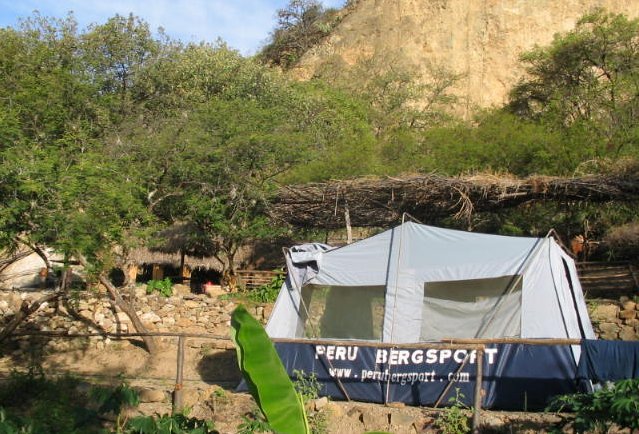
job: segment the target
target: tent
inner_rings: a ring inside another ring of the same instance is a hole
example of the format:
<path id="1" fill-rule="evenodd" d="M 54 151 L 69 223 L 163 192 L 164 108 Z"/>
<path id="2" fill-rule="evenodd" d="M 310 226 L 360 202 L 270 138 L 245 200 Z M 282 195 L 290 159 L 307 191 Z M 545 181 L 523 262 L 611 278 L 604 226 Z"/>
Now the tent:
<path id="1" fill-rule="evenodd" d="M 551 237 L 539 238 L 498 236 L 445 229 L 408 222 L 372 237 L 338 248 L 317 244 L 297 246 L 285 251 L 288 275 L 277 300 L 267 328 L 268 335 L 275 340 L 282 359 L 289 368 L 309 370 L 326 381 L 327 393 L 335 398 L 356 396 L 363 400 L 376 402 L 401 401 L 423 405 L 431 404 L 438 392 L 432 383 L 447 383 L 451 374 L 470 373 L 463 378 L 471 380 L 474 352 L 462 349 L 437 349 L 436 343 L 467 339 L 496 343 L 485 352 L 487 371 L 485 407 L 518 408 L 519 404 L 543 406 L 549 395 L 573 391 L 575 370 L 579 357 L 579 345 L 528 346 L 515 341 L 522 338 L 545 339 L 593 339 L 594 335 L 573 259 Z M 500 344 L 498 339 L 510 338 L 516 343 Z M 335 390 L 336 375 L 340 386 Z"/>

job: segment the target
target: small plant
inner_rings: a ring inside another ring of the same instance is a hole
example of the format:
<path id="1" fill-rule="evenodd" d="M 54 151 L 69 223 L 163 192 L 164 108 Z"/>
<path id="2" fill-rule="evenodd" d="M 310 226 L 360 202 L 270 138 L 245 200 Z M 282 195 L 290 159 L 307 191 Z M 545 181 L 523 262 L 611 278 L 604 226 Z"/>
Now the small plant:
<path id="1" fill-rule="evenodd" d="M 448 401 L 450 406 L 441 412 L 436 422 L 437 426 L 441 429 L 444 434 L 464 434 L 470 432 L 470 429 L 468 417 L 465 413 L 468 408 L 463 402 L 465 396 L 461 393 L 459 388 L 455 388 L 455 397 L 450 397 Z"/>
<path id="2" fill-rule="evenodd" d="M 151 294 L 155 291 L 159 292 L 162 296 L 167 297 L 171 297 L 173 290 L 171 281 L 168 277 L 161 280 L 149 280 L 147 283 L 146 293 Z"/>
<path id="3" fill-rule="evenodd" d="M 629 380 L 622 380 L 589 394 L 583 393 L 559 396 L 552 401 L 548 409 L 554 411 L 561 411 L 568 410 L 575 413 L 574 428 L 576 432 L 606 432 L 614 423 L 620 428 L 628 428 L 634 431 L 639 429 L 639 379 L 631 379 Z"/>
<path id="4" fill-rule="evenodd" d="M 138 406 L 140 401 L 138 392 L 130 387 L 127 383 L 123 382 L 115 388 L 109 387 L 103 387 L 97 386 L 92 388 L 90 392 L 90 397 L 98 406 L 97 412 L 100 414 L 107 414 L 111 413 L 116 415 L 116 428 L 117 432 L 121 432 L 127 422 L 126 416 L 123 416 L 122 410 L 126 408 L 133 408 Z"/>
<path id="5" fill-rule="evenodd" d="M 142 416 L 131 419 L 123 432 L 127 434 L 217 434 L 212 421 L 205 421 L 192 417 L 188 417 L 187 413 L 178 413 L 172 415 Z"/>
<path id="6" fill-rule="evenodd" d="M 249 292 L 247 296 L 248 299 L 259 303 L 267 303 L 275 301 L 284 282 L 285 278 L 284 274 L 276 274 L 269 283 L 261 286 Z"/>
<path id="7" fill-rule="evenodd" d="M 308 403 L 311 401 L 319 398 L 322 387 L 318 380 L 316 375 L 314 372 L 308 375 L 302 370 L 293 370 L 294 380 L 294 386 L 296 390 L 301 397 L 307 409 L 307 416 L 311 433 L 312 434 L 322 434 L 327 432 L 328 428 L 328 421 L 327 414 L 323 412 L 308 410 Z"/>
<path id="8" fill-rule="evenodd" d="M 273 431 L 272 427 L 268 423 L 260 410 L 256 408 L 247 416 L 242 416 L 243 422 L 237 427 L 238 431 L 237 434 L 269 433 Z"/>

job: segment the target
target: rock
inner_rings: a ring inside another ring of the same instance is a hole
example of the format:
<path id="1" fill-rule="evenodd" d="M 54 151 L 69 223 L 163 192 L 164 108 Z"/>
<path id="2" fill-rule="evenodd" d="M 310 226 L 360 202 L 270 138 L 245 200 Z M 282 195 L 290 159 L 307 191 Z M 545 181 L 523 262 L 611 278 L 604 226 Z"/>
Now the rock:
<path id="1" fill-rule="evenodd" d="M 272 304 L 268 304 L 264 306 L 264 310 L 263 313 L 264 319 L 268 320 L 270 317 L 272 313 L 274 305 Z"/>
<path id="2" fill-rule="evenodd" d="M 173 294 L 180 295 L 189 295 L 191 294 L 191 290 L 189 286 L 182 284 L 174 284 L 172 288 L 173 288 Z"/>
<path id="3" fill-rule="evenodd" d="M 216 285 L 210 284 L 212 285 L 204 285 L 203 288 L 204 293 L 207 297 L 212 298 L 216 298 L 227 293 L 223 290 L 220 285 Z"/>
<path id="4" fill-rule="evenodd" d="M 181 318 L 177 319 L 175 324 L 179 327 L 185 327 L 183 328 L 189 327 L 193 325 L 192 321 L 186 318 Z"/>
<path id="5" fill-rule="evenodd" d="M 166 394 L 164 391 L 156 389 L 150 389 L 146 388 L 139 391 L 140 402 L 146 403 L 159 402 L 164 402 L 167 398 Z"/>
<path id="6" fill-rule="evenodd" d="M 620 328 L 618 324 L 612 323 L 602 323 L 598 325 L 601 331 L 601 335 L 600 337 L 604 339 L 613 340 L 617 339 Z"/>
<path id="7" fill-rule="evenodd" d="M 316 398 L 313 402 L 315 412 L 316 411 L 318 411 L 325 407 L 328 403 L 329 402 L 327 397 L 321 397 L 317 399 Z"/>
<path id="8" fill-rule="evenodd" d="M 621 340 L 628 341 L 634 341 L 639 340 L 639 337 L 635 331 L 636 330 L 632 327 L 627 326 L 623 326 L 620 332 L 619 333 L 619 337 Z"/>
<path id="9" fill-rule="evenodd" d="M 189 309 L 194 309 L 200 307 L 201 303 L 197 301 L 191 300 L 187 300 L 184 302 L 184 306 Z"/>
<path id="10" fill-rule="evenodd" d="M 624 310 L 626 309 L 619 311 L 619 318 L 626 320 L 628 319 L 632 319 L 636 318 L 637 313 L 638 312 L 633 309 L 634 310 Z"/>
<path id="11" fill-rule="evenodd" d="M 608 304 L 602 304 L 596 305 L 592 312 L 591 317 L 593 321 L 607 322 L 614 321 L 617 317 L 619 311 L 619 307 L 615 304 L 606 303 Z"/>
<path id="12" fill-rule="evenodd" d="M 628 319 L 623 321 L 624 324 L 634 328 L 636 329 L 639 325 L 639 319 L 635 318 L 631 318 L 633 319 Z"/>
<path id="13" fill-rule="evenodd" d="M 118 323 L 130 323 L 131 321 L 127 314 L 123 312 L 117 312 L 115 316 Z"/>
<path id="14" fill-rule="evenodd" d="M 622 304 L 630 300 L 631 299 L 627 296 L 621 296 L 619 299 L 620 303 L 622 303 Z"/>
<path id="15" fill-rule="evenodd" d="M 336 419 L 342 418 L 345 414 L 344 410 L 338 403 L 332 402 L 329 401 L 325 407 L 325 410 L 330 412 L 332 416 Z"/>
<path id="16" fill-rule="evenodd" d="M 637 303 L 631 300 L 629 300 L 622 303 L 623 310 L 635 310 L 637 307 Z"/>
<path id="17" fill-rule="evenodd" d="M 346 413 L 349 418 L 354 419 L 360 421 L 362 420 L 363 412 L 363 410 L 359 407 L 355 406 L 347 411 L 347 413 Z"/>
<path id="18" fill-rule="evenodd" d="M 151 311 L 140 316 L 140 319 L 145 322 L 156 323 L 161 322 L 162 318 L 158 315 Z"/>
<path id="19" fill-rule="evenodd" d="M 166 327 L 169 327 L 175 325 L 176 322 L 174 318 L 170 317 L 166 317 L 162 319 L 162 325 Z"/>
<path id="20" fill-rule="evenodd" d="M 378 412 L 366 411 L 362 413 L 362 421 L 364 425 L 367 430 L 387 430 L 389 427 L 389 419 L 390 421 L 389 413 L 385 412 Z"/>
<path id="21" fill-rule="evenodd" d="M 410 426 L 414 424 L 416 420 L 411 414 L 400 411 L 395 411 L 390 413 L 390 424 L 395 427 L 406 426 L 406 427 Z"/>

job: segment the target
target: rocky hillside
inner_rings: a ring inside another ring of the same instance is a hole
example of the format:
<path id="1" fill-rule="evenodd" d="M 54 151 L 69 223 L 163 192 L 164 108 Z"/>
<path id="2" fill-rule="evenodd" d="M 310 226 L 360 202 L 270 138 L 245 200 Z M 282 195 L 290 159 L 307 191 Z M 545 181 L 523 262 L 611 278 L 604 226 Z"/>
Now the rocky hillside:
<path id="1" fill-rule="evenodd" d="M 464 101 L 459 111 L 467 114 L 479 107 L 488 107 L 503 103 L 509 90 L 524 72 L 518 62 L 519 55 L 536 44 L 545 45 L 551 42 L 554 34 L 571 30 L 582 15 L 594 8 L 602 7 L 612 12 L 623 13 L 633 18 L 639 16 L 639 0 L 369 0 L 350 2 L 349 11 L 339 25 L 324 42 L 307 53 L 293 72 L 299 79 L 308 79 L 315 75 L 322 75 L 327 68 L 334 74 L 362 62 L 372 60 L 392 65 L 413 67 L 422 73 L 425 81 L 433 71 L 445 68 L 455 74 L 462 74 L 453 91 Z"/>

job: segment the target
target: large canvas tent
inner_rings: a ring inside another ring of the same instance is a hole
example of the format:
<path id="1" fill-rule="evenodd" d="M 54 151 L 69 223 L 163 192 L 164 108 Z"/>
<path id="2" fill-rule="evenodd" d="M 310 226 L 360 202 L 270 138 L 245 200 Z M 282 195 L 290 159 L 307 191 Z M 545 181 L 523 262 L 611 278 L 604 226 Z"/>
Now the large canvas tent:
<path id="1" fill-rule="evenodd" d="M 362 371 L 339 381 L 356 387 L 352 394 L 373 401 L 401 400 L 428 405 L 430 398 L 415 392 L 415 381 L 410 382 L 413 390 L 393 390 L 393 373 L 412 368 L 422 390 L 429 377 L 418 373 L 428 361 L 461 363 L 461 354 L 443 352 L 446 357 L 433 353 L 396 353 L 404 345 L 421 343 L 428 349 L 428 343 L 459 339 L 534 338 L 556 338 L 593 339 L 594 335 L 573 259 L 551 237 L 533 238 L 499 236 L 444 229 L 408 222 L 369 238 L 340 248 L 316 244 L 297 246 L 286 251 L 288 275 L 276 303 L 266 330 L 272 338 L 289 339 L 293 345 L 279 345 L 280 354 L 290 369 L 298 369 L 306 347 L 310 352 L 308 369 L 321 374 L 325 371 L 327 383 L 333 379 L 353 352 L 358 351 L 361 358 L 364 348 L 335 350 L 308 340 L 336 341 L 347 347 L 349 341 L 376 343 L 387 352 L 373 351 L 370 369 L 354 365 L 354 371 Z M 555 392 L 569 391 L 579 355 L 579 346 L 525 348 L 517 346 L 495 348 L 502 358 L 487 359 L 488 368 L 504 374 L 524 369 L 527 378 L 537 380 L 537 387 L 548 379 L 559 379 L 561 384 Z M 369 394 L 363 387 L 373 382 L 363 380 L 371 371 L 380 391 Z M 497 395 L 486 397 L 486 406 L 504 406 Z M 547 371 L 536 376 L 527 365 L 536 365 Z M 522 386 L 524 395 L 534 395 L 526 386 Z M 344 395 L 344 384 L 339 389 L 334 395 Z M 514 372 L 510 384 L 517 383 Z"/>

